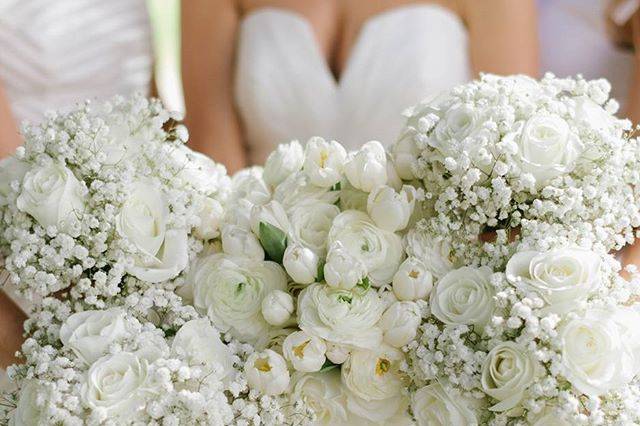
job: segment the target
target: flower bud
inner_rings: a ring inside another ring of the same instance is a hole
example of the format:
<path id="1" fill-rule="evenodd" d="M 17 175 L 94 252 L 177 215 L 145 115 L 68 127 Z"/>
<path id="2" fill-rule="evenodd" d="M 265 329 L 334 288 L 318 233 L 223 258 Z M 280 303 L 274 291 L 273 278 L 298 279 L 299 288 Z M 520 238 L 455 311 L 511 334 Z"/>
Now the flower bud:
<path id="1" fill-rule="evenodd" d="M 255 260 L 264 260 L 265 254 L 263 249 L 256 235 L 249 231 L 249 230 L 237 225 L 226 224 L 223 228 L 221 234 L 222 247 L 224 252 L 231 255 L 248 257 Z"/>
<path id="2" fill-rule="evenodd" d="M 307 143 L 305 149 L 305 156 L 303 164 L 303 171 L 309 178 L 312 184 L 319 187 L 326 188 L 331 187 L 340 181 L 346 157 L 346 151 L 342 145 L 335 141 L 326 141 L 320 137 L 312 137 Z"/>
<path id="3" fill-rule="evenodd" d="M 356 188 L 366 192 L 369 192 L 378 186 L 386 184 L 387 180 L 387 166 L 386 153 L 383 146 L 378 141 L 371 141 L 364 144 L 358 152 L 352 153 L 344 166 L 344 171 L 350 183 Z"/>
<path id="4" fill-rule="evenodd" d="M 304 153 L 301 144 L 296 140 L 289 143 L 278 145 L 277 149 L 270 154 L 265 163 L 263 174 L 264 181 L 272 187 L 276 186 L 289 176 L 301 169 L 304 159 Z"/>
<path id="5" fill-rule="evenodd" d="M 293 243 L 288 245 L 283 257 L 283 264 L 287 272 L 293 280 L 295 282 L 301 284 L 310 284 L 316 281 L 319 260 L 317 255 L 312 250 L 297 243 Z"/>
<path id="6" fill-rule="evenodd" d="M 348 252 L 341 244 L 337 243 L 330 248 L 324 268 L 324 274 L 326 282 L 329 286 L 348 290 L 354 287 L 366 276 L 367 272 L 366 267 L 362 260 Z"/>
<path id="7" fill-rule="evenodd" d="M 420 151 L 413 139 L 413 135 L 409 134 L 398 141 L 392 148 L 392 156 L 394 160 L 396 170 L 400 178 L 404 180 L 411 180 L 416 178 L 416 177 L 412 170 L 413 166 L 417 161 Z"/>
<path id="8" fill-rule="evenodd" d="M 297 331 L 288 335 L 285 340 L 283 346 L 283 352 L 284 356 L 292 365 L 295 370 L 303 372 L 315 372 L 320 370 L 326 361 L 325 353 L 327 348 L 325 342 L 320 338 L 309 335 L 303 331 Z"/>
<path id="9" fill-rule="evenodd" d="M 349 349 L 345 346 L 338 345 L 332 344 L 328 344 L 327 347 L 326 356 L 332 363 L 337 364 L 343 364 L 348 358 L 350 354 Z"/>
<path id="10" fill-rule="evenodd" d="M 389 186 L 380 186 L 373 190 L 369 195 L 367 202 L 367 211 L 377 226 L 388 231 L 395 232 L 403 229 L 407 226 L 415 205 L 415 190 L 412 186 L 404 185 L 399 193 Z"/>
<path id="11" fill-rule="evenodd" d="M 273 290 L 266 295 L 262 301 L 262 314 L 265 320 L 270 324 L 276 326 L 280 326 L 286 323 L 289 319 L 294 310 L 294 304 L 292 296 L 286 292 L 281 290 Z"/>
<path id="12" fill-rule="evenodd" d="M 262 352 L 256 352 L 250 355 L 245 364 L 244 370 L 247 378 L 247 382 L 249 386 L 264 395 L 279 395 L 286 391 L 289 385 L 290 378 L 286 363 L 283 357 L 272 350 L 268 349 Z"/>
<path id="13" fill-rule="evenodd" d="M 414 339 L 421 321 L 421 316 L 419 308 L 415 302 L 409 302 L 403 301 L 393 303 L 383 314 L 378 324 L 383 331 L 383 338 L 386 343 L 394 347 L 399 348 L 407 344 Z"/>
<path id="14" fill-rule="evenodd" d="M 220 222 L 224 214 L 223 208 L 220 202 L 214 199 L 207 197 L 202 197 L 199 201 L 199 210 L 198 215 L 200 219 L 200 224 L 195 228 L 194 233 L 197 237 L 204 240 L 208 240 L 217 237 Z"/>
<path id="15" fill-rule="evenodd" d="M 433 279 L 432 275 L 428 270 L 422 261 L 414 257 L 409 257 L 402 263 L 393 278 L 393 290 L 396 296 L 400 300 L 404 300 L 409 301 L 427 298 L 433 287 Z"/>

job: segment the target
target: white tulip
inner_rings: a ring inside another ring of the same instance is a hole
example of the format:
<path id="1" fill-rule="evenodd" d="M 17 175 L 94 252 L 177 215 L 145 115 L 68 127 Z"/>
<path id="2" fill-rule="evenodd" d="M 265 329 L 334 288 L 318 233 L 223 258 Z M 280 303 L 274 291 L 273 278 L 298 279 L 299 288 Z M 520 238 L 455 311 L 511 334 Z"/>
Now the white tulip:
<path id="1" fill-rule="evenodd" d="M 430 293 L 433 287 L 433 278 L 431 274 L 424 263 L 415 257 L 409 257 L 402 263 L 393 278 L 393 292 L 399 300 L 411 301 L 426 298 Z"/>
<path id="2" fill-rule="evenodd" d="M 17 404 L 10 417 L 8 425 L 11 426 L 35 426 L 47 423 L 43 415 L 43 408 L 38 403 L 39 389 L 38 382 L 35 378 L 27 381 L 21 387 Z"/>
<path id="3" fill-rule="evenodd" d="M 230 255 L 237 256 L 245 256 L 252 259 L 259 260 L 264 260 L 265 256 L 264 250 L 256 235 L 249 230 L 237 225 L 228 224 L 222 228 L 221 237 L 222 247 L 224 252 Z"/>
<path id="4" fill-rule="evenodd" d="M 382 331 L 377 324 L 382 314 L 384 307 L 376 291 L 356 292 L 335 289 L 324 284 L 311 284 L 302 291 L 298 298 L 298 323 L 300 328 L 310 335 L 319 337 L 330 343 L 370 349 L 378 347 L 382 340 Z"/>
<path id="5" fill-rule="evenodd" d="M 369 194 L 367 202 L 367 211 L 378 227 L 392 232 L 399 231 L 405 228 L 408 224 L 414 209 L 416 192 L 414 187 L 405 185 L 399 193 L 389 186 L 381 186 L 376 188 Z"/>
<path id="6" fill-rule="evenodd" d="M 285 211 L 278 201 L 273 200 L 263 205 L 254 205 L 251 214 L 251 229 L 258 237 L 260 234 L 260 223 L 264 223 L 269 224 L 282 231 L 283 233 L 288 234 L 290 229 L 290 224 L 287 215 Z"/>
<path id="7" fill-rule="evenodd" d="M 351 289 L 361 282 L 365 278 L 367 273 L 366 266 L 363 261 L 346 250 L 342 244 L 338 242 L 332 245 L 328 253 L 324 269 L 324 274 L 325 280 L 329 286 L 347 290 Z"/>
<path id="8" fill-rule="evenodd" d="M 309 177 L 312 184 L 321 187 L 331 187 L 338 183 L 341 179 L 342 174 L 347 154 L 343 146 L 335 141 L 328 142 L 319 137 L 313 137 L 307 142 L 305 150 L 305 157 L 303 165 L 303 171 Z"/>
<path id="9" fill-rule="evenodd" d="M 437 284 L 430 295 L 430 304 L 433 315 L 445 324 L 456 325 L 474 325 L 482 328 L 488 323 L 494 310 L 494 289 L 490 282 L 491 270 L 487 267 L 476 268 L 472 267 L 463 267 L 447 273 Z"/>
<path id="10" fill-rule="evenodd" d="M 91 364 L 108 352 L 110 346 L 126 335 L 125 312 L 119 308 L 113 308 L 106 310 L 94 310 L 75 313 L 68 317 L 62 325 L 60 329 L 60 339 L 64 346 L 73 350 L 77 356 L 88 364 Z"/>
<path id="11" fill-rule="evenodd" d="M 12 156 L 0 160 L 0 206 L 6 204 L 8 195 L 12 192 L 12 183 L 16 181 L 21 182 L 29 169 L 28 164 Z"/>
<path id="12" fill-rule="evenodd" d="M 303 172 L 299 172 L 291 175 L 276 187 L 273 195 L 273 199 L 279 202 L 288 211 L 299 204 L 304 204 L 312 202 L 319 202 L 329 204 L 335 204 L 342 195 L 340 190 L 331 190 L 331 187 L 321 187 L 314 185 L 308 175 Z"/>
<path id="13" fill-rule="evenodd" d="M 302 372 L 315 372 L 320 370 L 326 361 L 325 353 L 327 348 L 325 342 L 321 339 L 317 337 L 309 335 L 303 331 L 297 331 L 290 334 L 285 338 L 283 346 L 283 355 L 292 365 L 295 370 Z"/>
<path id="14" fill-rule="evenodd" d="M 330 371 L 310 374 L 300 374 L 294 375 L 292 390 L 292 400 L 304 400 L 308 406 L 312 408 L 316 417 L 315 425 L 332 426 L 349 426 L 347 409 L 346 404 L 346 398 L 342 384 L 339 371 L 335 369 Z"/>
<path id="15" fill-rule="evenodd" d="M 167 221 L 169 213 L 168 203 L 162 191 L 150 182 L 137 181 L 131 191 L 116 219 L 116 227 L 120 235 L 136 246 L 138 250 L 138 255 L 134 257 L 134 263 L 127 268 L 127 272 L 141 280 L 156 283 L 176 277 L 188 264 L 188 248 L 187 231 L 183 229 L 167 229 Z"/>
<path id="16" fill-rule="evenodd" d="M 409 134 L 402 137 L 391 149 L 393 161 L 395 165 L 395 169 L 399 177 L 403 180 L 412 180 L 416 178 L 413 168 L 417 161 L 420 151 L 415 143 L 413 134 Z"/>
<path id="17" fill-rule="evenodd" d="M 264 298 L 261 305 L 262 314 L 266 322 L 274 326 L 283 326 L 289 319 L 294 310 L 294 302 L 292 296 L 285 291 L 276 289 L 268 293 Z"/>
<path id="18" fill-rule="evenodd" d="M 271 192 L 268 186 L 262 177 L 263 173 L 262 169 L 258 167 L 252 167 L 243 169 L 234 174 L 231 180 L 232 194 L 231 204 L 242 199 L 249 201 L 252 205 L 259 205 L 267 203 L 271 197 Z"/>
<path id="19" fill-rule="evenodd" d="M 272 350 L 268 349 L 262 352 L 255 352 L 249 356 L 245 364 L 244 370 L 247 380 L 249 386 L 264 395 L 278 395 L 284 393 L 289 386 L 290 378 L 286 363 L 283 357 Z"/>
<path id="20" fill-rule="evenodd" d="M 444 389 L 440 383 L 437 382 L 430 385 L 418 389 L 413 396 L 411 407 L 418 426 L 444 425 L 451 426 L 478 426 L 478 420 L 474 412 L 471 408 L 471 404 L 466 403 L 465 399 L 458 396 L 451 395 Z"/>
<path id="21" fill-rule="evenodd" d="M 334 219 L 341 211 L 336 205 L 317 201 L 309 201 L 298 204 L 288 211 L 290 221 L 292 238 L 312 250 L 319 256 L 323 257 L 326 253 L 327 238 Z"/>
<path id="22" fill-rule="evenodd" d="M 387 175 L 387 181 L 386 185 L 392 188 L 397 191 L 400 191 L 403 185 L 403 183 L 400 177 L 397 172 L 395 165 L 394 165 L 392 156 L 387 152 L 387 169 L 386 167 Z"/>
<path id="23" fill-rule="evenodd" d="M 294 140 L 286 144 L 279 144 L 276 150 L 269 155 L 265 163 L 263 177 L 265 182 L 272 187 L 276 186 L 286 179 L 290 175 L 300 170 L 304 160 L 304 152 L 302 146 L 297 140 Z"/>
<path id="24" fill-rule="evenodd" d="M 198 226 L 194 230 L 194 234 L 195 236 L 204 240 L 209 240 L 219 236 L 219 226 L 224 214 L 223 208 L 220 202 L 212 198 L 206 197 L 202 197 L 199 201 L 199 210 L 198 215 L 200 222 Z"/>
<path id="25" fill-rule="evenodd" d="M 349 348 L 345 346 L 328 343 L 327 346 L 326 356 L 332 363 L 337 364 L 343 364 L 348 358 L 351 352 Z"/>
<path id="26" fill-rule="evenodd" d="M 404 346 L 414 339 L 421 321 L 421 314 L 417 303 L 402 301 L 391 304 L 384 313 L 379 321 L 379 325 L 383 332 L 383 338 L 386 343 L 393 347 L 400 348 Z"/>
<path id="27" fill-rule="evenodd" d="M 290 243 L 285 250 L 283 258 L 283 265 L 285 269 L 294 282 L 301 284 L 309 284 L 315 282 L 318 274 L 319 257 L 312 250 L 302 245 L 295 243 Z"/>
<path id="28" fill-rule="evenodd" d="M 386 153 L 384 148 L 378 141 L 371 141 L 366 143 L 357 151 L 350 154 L 344 166 L 344 172 L 351 184 L 356 188 L 365 192 L 369 192 L 375 188 L 387 183 L 387 174 Z"/>
<path id="29" fill-rule="evenodd" d="M 38 223 L 44 227 L 54 226 L 65 227 L 68 222 L 78 218 L 84 213 L 86 190 L 71 171 L 64 164 L 51 164 L 31 169 L 24 175 L 21 191 L 16 201 L 17 208 L 35 218 Z"/>
<path id="30" fill-rule="evenodd" d="M 200 313 L 205 314 L 210 318 L 216 328 L 222 332 L 229 332 L 235 337 L 243 342 L 254 341 L 266 334 L 271 327 L 266 321 L 262 314 L 262 300 L 273 290 L 287 290 L 287 279 L 284 270 L 274 262 L 264 261 L 221 254 L 213 254 L 199 260 L 192 268 L 187 278 L 187 284 L 193 288 L 193 305 Z"/>

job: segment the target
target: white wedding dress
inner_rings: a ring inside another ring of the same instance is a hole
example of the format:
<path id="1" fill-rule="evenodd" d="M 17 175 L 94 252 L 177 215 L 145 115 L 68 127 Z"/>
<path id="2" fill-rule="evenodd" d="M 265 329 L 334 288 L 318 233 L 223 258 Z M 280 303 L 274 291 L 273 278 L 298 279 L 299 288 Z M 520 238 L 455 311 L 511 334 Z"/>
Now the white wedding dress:
<path id="1" fill-rule="evenodd" d="M 351 150 L 374 138 L 387 146 L 395 141 L 404 122 L 402 111 L 423 99 L 467 81 L 471 76 L 467 31 L 459 17 L 450 10 L 429 3 L 397 7 L 372 17 L 362 27 L 340 80 L 335 80 L 320 50 L 309 22 L 299 14 L 277 8 L 264 8 L 251 13 L 241 22 L 236 74 L 236 101 L 246 133 L 251 162 L 260 164 L 277 144 L 296 138 L 302 142 L 315 135 L 336 139 Z"/>
<path id="2" fill-rule="evenodd" d="M 50 110 L 63 110 L 87 99 L 105 99 L 117 94 L 125 95 L 138 91 L 144 93 L 148 92 L 152 69 L 151 35 L 145 0 L 0 0 L 0 83 L 6 91 L 13 115 L 18 122 L 25 120 L 37 123 L 42 120 L 44 113 Z M 7 385 L 4 373 L 0 368 L 0 390 Z M 24 301 L 16 300 L 25 308 Z"/>

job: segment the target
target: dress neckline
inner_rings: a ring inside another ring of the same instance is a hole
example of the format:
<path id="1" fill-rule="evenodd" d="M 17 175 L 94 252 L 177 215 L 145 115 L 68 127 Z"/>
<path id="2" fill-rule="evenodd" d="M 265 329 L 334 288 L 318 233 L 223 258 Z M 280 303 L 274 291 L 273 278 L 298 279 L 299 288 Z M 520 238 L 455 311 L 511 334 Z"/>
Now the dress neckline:
<path id="1" fill-rule="evenodd" d="M 464 26 L 462 19 L 454 12 L 450 9 L 435 3 L 410 3 L 389 8 L 380 12 L 373 14 L 364 20 L 357 32 L 353 42 L 349 49 L 347 58 L 343 68 L 337 76 L 332 72 L 326 57 L 322 52 L 318 41 L 316 32 L 308 18 L 300 12 L 282 7 L 274 6 L 266 6 L 257 8 L 252 10 L 243 16 L 241 20 L 241 25 L 258 17 L 266 15 L 284 16 L 295 20 L 300 23 L 311 36 L 315 53 L 320 58 L 323 65 L 323 71 L 333 84 L 336 89 L 339 89 L 344 81 L 344 77 L 348 72 L 354 57 L 360 47 L 364 42 L 364 36 L 367 30 L 381 21 L 390 17 L 405 14 L 411 14 L 418 10 L 429 10 L 453 20 L 459 25 Z"/>

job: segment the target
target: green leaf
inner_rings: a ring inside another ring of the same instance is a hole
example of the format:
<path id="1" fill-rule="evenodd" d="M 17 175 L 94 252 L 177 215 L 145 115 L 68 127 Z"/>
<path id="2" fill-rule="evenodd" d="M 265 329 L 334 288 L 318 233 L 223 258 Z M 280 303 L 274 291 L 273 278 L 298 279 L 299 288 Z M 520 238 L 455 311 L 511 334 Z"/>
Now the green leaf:
<path id="1" fill-rule="evenodd" d="M 287 238 L 285 233 L 278 228 L 268 223 L 260 222 L 259 227 L 259 240 L 264 249 L 268 259 L 280 263 L 282 262 L 283 257 L 287 244 Z"/>
<path id="2" fill-rule="evenodd" d="M 368 276 L 366 276 L 357 284 L 357 288 L 358 287 L 364 291 L 367 291 L 371 286 Z"/>
<path id="3" fill-rule="evenodd" d="M 327 359 L 320 370 L 318 371 L 320 372 L 324 372 L 329 371 L 333 369 L 338 368 L 341 366 L 333 363 Z"/>
<path id="4" fill-rule="evenodd" d="M 341 182 L 337 182 L 331 189 L 331 191 L 340 191 L 341 189 Z"/>
<path id="5" fill-rule="evenodd" d="M 320 261 L 318 264 L 318 268 L 317 273 L 316 282 L 320 282 L 324 281 L 324 267 L 325 263 L 324 261 Z"/>

